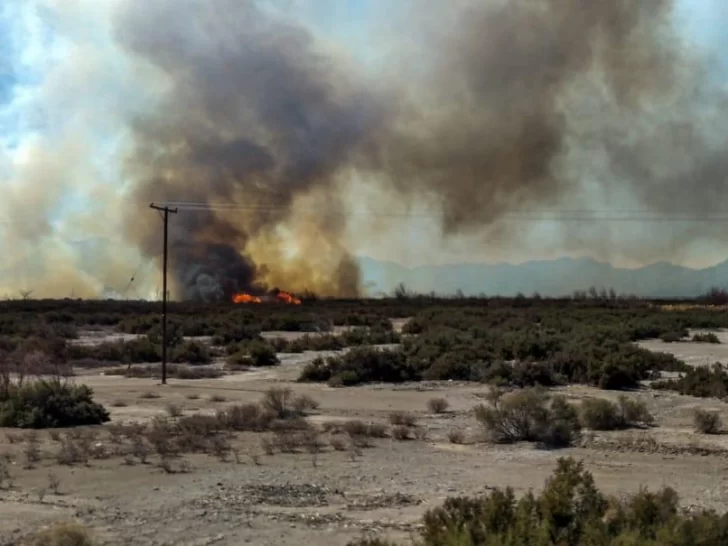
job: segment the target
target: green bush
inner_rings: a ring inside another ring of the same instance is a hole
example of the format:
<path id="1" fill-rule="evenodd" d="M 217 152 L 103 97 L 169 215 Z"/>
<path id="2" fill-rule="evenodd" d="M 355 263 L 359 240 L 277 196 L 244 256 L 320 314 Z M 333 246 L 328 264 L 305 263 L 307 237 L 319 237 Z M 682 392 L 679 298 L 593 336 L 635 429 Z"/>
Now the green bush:
<path id="1" fill-rule="evenodd" d="M 170 361 L 177 363 L 200 364 L 209 364 L 212 360 L 209 348 L 205 345 L 201 343 L 193 341 L 184 341 L 173 349 L 170 356 Z"/>
<path id="2" fill-rule="evenodd" d="M 538 496 L 530 492 L 517 499 L 512 489 L 496 489 L 476 498 L 448 498 L 442 506 L 427 511 L 423 517 L 418 546 L 557 546 L 710 546 L 728 543 L 728 516 L 709 511 L 687 514 L 679 511 L 677 494 L 669 487 L 653 493 L 644 489 L 624 500 L 607 497 L 596 488 L 592 475 L 584 469 L 583 464 L 572 459 L 559 459 L 556 469 Z M 349 546 L 389 546 L 389 543 L 368 538 L 350 542 Z"/>
<path id="3" fill-rule="evenodd" d="M 347 385 L 375 382 L 395 383 L 418 379 L 418 374 L 407 362 L 402 351 L 381 350 L 369 347 L 359 347 L 349 351 L 342 355 L 325 359 L 317 358 L 306 366 L 300 376 L 299 381 L 325 381 Z"/>
<path id="4" fill-rule="evenodd" d="M 716 344 L 720 344 L 721 342 L 717 335 L 713 333 L 707 333 L 705 334 L 694 334 L 692 341 L 694 342 Z"/>
<path id="5" fill-rule="evenodd" d="M 674 343 L 680 341 L 688 335 L 687 331 L 682 331 L 678 332 L 666 332 L 661 335 L 660 338 L 663 342 L 668 343 Z"/>
<path id="6" fill-rule="evenodd" d="M 489 395 L 490 407 L 479 405 L 474 410 L 476 419 L 480 422 L 493 441 L 499 443 L 536 442 L 547 447 L 565 447 L 573 444 L 579 436 L 581 427 L 575 408 L 560 396 L 550 399 L 543 391 L 536 389 L 526 389 L 505 395 L 500 389 L 493 389 Z"/>
<path id="7" fill-rule="evenodd" d="M 652 388 L 659 389 L 675 390 L 681 394 L 699 397 L 707 397 L 724 398 L 728 393 L 728 375 L 719 362 L 710 367 L 692 367 L 678 379 L 663 380 L 652 383 Z"/>
<path id="8" fill-rule="evenodd" d="M 101 424 L 109 420 L 109 415 L 106 409 L 93 401 L 92 390 L 84 385 L 75 385 L 59 379 L 37 379 L 21 385 L 12 385 L 0 398 L 0 426 L 23 428 L 54 428 Z"/>
<path id="9" fill-rule="evenodd" d="M 227 358 L 226 361 L 229 367 L 233 369 L 240 366 L 263 367 L 276 365 L 279 363 L 274 346 L 264 341 L 256 341 L 258 340 L 230 346 L 233 351 Z"/>
<path id="10" fill-rule="evenodd" d="M 621 429 L 643 425 L 651 425 L 653 420 L 644 403 L 621 396 L 617 404 L 601 398 L 586 399 L 582 402 L 579 413 L 580 420 L 583 426 L 591 429 L 604 431 Z"/>

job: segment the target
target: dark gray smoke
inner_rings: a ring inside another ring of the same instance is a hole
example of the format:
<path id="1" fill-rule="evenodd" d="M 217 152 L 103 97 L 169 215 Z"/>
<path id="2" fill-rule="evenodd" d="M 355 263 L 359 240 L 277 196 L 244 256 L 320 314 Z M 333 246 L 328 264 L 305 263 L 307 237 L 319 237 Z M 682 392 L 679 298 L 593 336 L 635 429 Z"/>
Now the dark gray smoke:
<path id="1" fill-rule="evenodd" d="M 304 29 L 269 16 L 254 2 L 234 0 L 190 1 L 152 0 L 144 3 L 128 2 L 118 17 L 118 38 L 128 50 L 160 70 L 170 86 L 155 115 L 134 121 L 137 152 L 130 160 L 130 171 L 136 180 L 132 201 L 178 201 L 235 204 L 247 207 L 219 212 L 186 212 L 173 219 L 173 258 L 177 292 L 182 297 L 200 297 L 239 290 L 254 290 L 259 269 L 247 253 L 249 239 L 274 228 L 289 217 L 295 198 L 315 189 L 334 192 L 335 177 L 384 120 L 382 110 L 356 79 Z M 338 253 L 341 267 L 319 273 L 311 290 L 340 295 L 355 295 L 359 293 L 358 270 L 350 267 L 351 259 L 338 241 L 345 225 L 341 216 L 331 216 L 319 225 L 326 226 L 316 234 L 328 249 Z M 158 225 L 135 218 L 129 224 L 130 236 L 152 255 L 158 255 Z"/>
<path id="2" fill-rule="evenodd" d="M 186 212 L 174 217 L 172 237 L 175 284 L 179 296 L 212 299 L 238 291 L 263 291 L 269 273 L 297 288 L 306 279 L 312 289 L 335 295 L 359 294 L 359 273 L 343 238 L 346 219 L 333 213 L 316 217 L 316 228 L 295 233 L 316 269 L 291 267 L 281 274 L 276 228 L 291 219 L 297 199 L 315 194 L 333 209 L 339 208 L 349 174 L 366 174 L 402 204 L 418 198 L 436 202 L 443 210 L 443 233 L 454 235 L 496 225 L 506 212 L 558 205 L 568 197 L 578 200 L 587 175 L 606 192 L 623 192 L 656 211 L 711 210 L 725 203 L 722 192 L 726 170 L 724 155 L 715 153 L 724 142 L 722 133 L 706 133 L 706 107 L 720 103 L 720 96 L 700 91 L 706 78 L 695 61 L 688 58 L 671 25 L 672 3 L 668 0 L 608 0 L 417 1 L 400 28 L 398 68 L 376 85 L 302 26 L 270 13 L 259 2 L 235 0 L 148 0 L 143 3 L 128 1 L 117 17 L 118 38 L 127 50 L 162 73 L 167 91 L 153 113 L 133 122 L 137 152 L 129 159 L 129 171 L 134 180 L 133 204 L 154 200 L 236 204 L 248 207 Z M 129 223 L 129 236 L 151 256 L 158 255 L 158 223 L 134 217 Z M 270 241 L 271 248 L 251 245 L 262 238 Z"/>

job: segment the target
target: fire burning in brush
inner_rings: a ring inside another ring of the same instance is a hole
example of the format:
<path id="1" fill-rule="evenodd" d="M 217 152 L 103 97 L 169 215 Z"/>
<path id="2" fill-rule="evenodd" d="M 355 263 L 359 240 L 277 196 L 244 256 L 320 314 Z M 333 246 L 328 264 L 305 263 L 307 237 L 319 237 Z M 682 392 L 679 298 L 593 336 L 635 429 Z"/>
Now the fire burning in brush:
<path id="1" fill-rule="evenodd" d="M 233 295 L 233 301 L 235 304 L 258 303 L 262 303 L 261 298 L 244 293 L 238 293 Z"/>
<path id="2" fill-rule="evenodd" d="M 282 301 L 288 304 L 299 305 L 301 304 L 301 299 L 297 298 L 292 294 L 284 291 L 279 291 L 276 296 L 278 300 Z"/>
<path id="3" fill-rule="evenodd" d="M 302 303 L 300 299 L 288 292 L 284 291 L 276 291 L 270 296 L 265 296 L 261 297 L 255 296 L 245 293 L 237 293 L 233 295 L 232 303 L 239 304 L 258 304 L 266 302 L 273 302 L 275 301 L 293 305 L 299 305 Z"/>

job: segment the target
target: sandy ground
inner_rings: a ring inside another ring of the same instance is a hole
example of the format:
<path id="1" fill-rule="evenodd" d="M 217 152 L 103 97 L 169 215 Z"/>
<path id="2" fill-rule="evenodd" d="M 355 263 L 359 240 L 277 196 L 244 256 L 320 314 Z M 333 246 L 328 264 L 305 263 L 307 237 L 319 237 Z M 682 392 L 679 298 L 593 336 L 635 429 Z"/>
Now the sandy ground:
<path id="1" fill-rule="evenodd" d="M 697 407 L 718 410 L 728 423 L 728 407 L 723 402 L 648 391 L 627 394 L 645 400 L 659 425 L 649 430 L 586 434 L 581 447 L 555 451 L 538 450 L 529 445 L 502 447 L 477 441 L 481 434 L 470 410 L 481 401 L 488 388 L 475 384 L 441 383 L 337 389 L 294 382 L 302 366 L 318 354 L 282 355 L 282 364 L 275 368 L 235 374 L 216 380 L 178 381 L 162 387 L 152 380 L 89 375 L 76 378 L 94 389 L 97 399 L 109 408 L 113 422 L 138 421 L 164 414 L 169 403 L 180 405 L 186 414 L 212 411 L 233 403 L 257 401 L 270 386 L 290 386 L 299 394 L 307 393 L 322 404 L 310 419 L 317 422 L 353 418 L 384 423 L 393 410 L 416 413 L 419 425 L 427 430 L 427 439 L 410 441 L 380 440 L 359 455 L 327 449 L 315 458 L 306 453 L 266 455 L 260 449 L 260 435 L 244 434 L 234 440 L 243 457 L 222 462 L 208 455 L 185 455 L 188 473 L 167 474 L 155 464 L 129 466 L 120 458 L 92 460 L 88 466 L 58 466 L 53 457 L 56 446 L 46 431 L 40 433 L 43 458 L 33 469 L 23 468 L 24 441 L 16 441 L 18 431 L 0 430 L 0 454 L 12 454 L 13 487 L 0 490 L 0 544 L 15 544 L 22 534 L 52 522 L 76 519 L 90 527 L 101 544 L 170 545 L 295 545 L 306 544 L 341 545 L 372 531 L 404 540 L 415 529 L 422 512 L 452 495 L 481 493 L 490 488 L 510 486 L 519 492 L 540 488 L 562 455 L 582 459 L 602 489 L 618 495 L 636 491 L 641 486 L 656 488 L 669 485 L 679 492 L 683 505 L 728 510 L 728 436 L 702 437 L 692 432 L 692 411 Z M 726 346 L 688 343 L 670 344 L 651 342 L 642 345 L 671 352 L 696 364 L 728 357 Z M 592 396 L 618 396 L 584 387 L 568 387 L 561 391 L 574 400 Z M 451 411 L 440 416 L 427 413 L 427 400 L 442 396 L 450 402 Z M 453 428 L 466 433 L 467 445 L 452 445 L 446 437 Z M 50 473 L 59 479 L 58 495 L 49 489 Z M 224 401 L 212 402 L 212 396 L 224 397 Z M 145 398 L 150 391 L 160 398 Z"/>

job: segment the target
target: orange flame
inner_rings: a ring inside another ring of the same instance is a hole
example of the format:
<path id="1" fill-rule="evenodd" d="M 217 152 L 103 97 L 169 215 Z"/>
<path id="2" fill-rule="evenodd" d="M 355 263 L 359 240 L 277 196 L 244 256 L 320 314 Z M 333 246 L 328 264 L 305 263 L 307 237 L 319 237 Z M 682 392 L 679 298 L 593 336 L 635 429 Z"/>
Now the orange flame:
<path id="1" fill-rule="evenodd" d="M 244 293 L 238 293 L 233 296 L 233 301 L 235 304 L 256 303 L 261 303 L 261 298 Z"/>
<path id="2" fill-rule="evenodd" d="M 292 294 L 284 291 L 280 291 L 277 295 L 277 298 L 282 301 L 289 304 L 299 305 L 301 304 L 301 300 L 297 298 Z"/>

